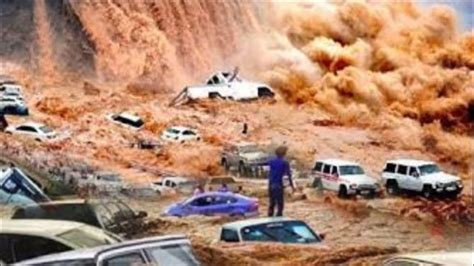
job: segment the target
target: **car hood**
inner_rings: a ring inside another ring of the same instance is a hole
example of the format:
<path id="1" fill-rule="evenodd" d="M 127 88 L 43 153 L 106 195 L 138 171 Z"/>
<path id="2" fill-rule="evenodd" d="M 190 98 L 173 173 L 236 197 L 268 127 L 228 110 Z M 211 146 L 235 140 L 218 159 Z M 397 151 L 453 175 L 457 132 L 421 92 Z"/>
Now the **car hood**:
<path id="1" fill-rule="evenodd" d="M 357 185 L 363 184 L 367 184 L 374 185 L 376 182 L 377 184 L 376 180 L 364 174 L 362 175 L 354 175 L 342 176 L 341 179 L 345 180 L 350 183 L 353 184 L 359 184 Z"/>
<path id="2" fill-rule="evenodd" d="M 439 173 L 435 173 L 421 176 L 421 180 L 424 182 L 439 182 L 446 183 L 459 181 L 461 180 L 459 177 L 442 172 L 437 172 Z"/>
<path id="3" fill-rule="evenodd" d="M 265 159 L 269 157 L 269 155 L 267 153 L 263 152 L 250 152 L 248 153 L 241 153 L 241 155 L 240 156 L 248 160 L 252 160 Z"/>

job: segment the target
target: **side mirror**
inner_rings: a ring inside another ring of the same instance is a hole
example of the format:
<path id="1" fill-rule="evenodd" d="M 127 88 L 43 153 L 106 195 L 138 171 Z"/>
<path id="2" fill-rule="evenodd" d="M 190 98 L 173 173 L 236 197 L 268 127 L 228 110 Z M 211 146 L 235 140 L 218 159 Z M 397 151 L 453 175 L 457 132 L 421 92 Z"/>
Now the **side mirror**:
<path id="1" fill-rule="evenodd" d="M 326 236 L 326 234 L 325 233 L 321 233 L 320 232 L 319 237 L 321 240 L 325 240 Z"/>

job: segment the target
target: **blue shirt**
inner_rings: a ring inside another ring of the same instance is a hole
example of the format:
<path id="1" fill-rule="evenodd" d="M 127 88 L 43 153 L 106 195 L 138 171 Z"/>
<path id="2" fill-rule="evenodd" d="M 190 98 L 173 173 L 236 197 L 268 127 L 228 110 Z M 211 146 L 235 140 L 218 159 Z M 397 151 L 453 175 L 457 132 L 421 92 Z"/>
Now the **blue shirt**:
<path id="1" fill-rule="evenodd" d="M 283 178 L 286 174 L 288 176 L 290 185 L 291 186 L 293 187 L 293 182 L 292 182 L 290 166 L 288 162 L 283 158 L 275 157 L 269 161 L 270 172 L 269 173 L 269 186 L 273 188 L 275 187 L 279 187 L 283 188 Z"/>

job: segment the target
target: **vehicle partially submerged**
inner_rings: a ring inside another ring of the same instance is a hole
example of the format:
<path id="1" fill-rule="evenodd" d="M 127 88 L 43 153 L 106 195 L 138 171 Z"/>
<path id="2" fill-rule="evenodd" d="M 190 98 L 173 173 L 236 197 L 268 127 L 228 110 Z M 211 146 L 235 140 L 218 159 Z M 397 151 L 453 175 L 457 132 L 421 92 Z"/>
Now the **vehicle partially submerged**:
<path id="1" fill-rule="evenodd" d="M 120 238 L 95 227 L 75 222 L 66 221 L 46 220 L 25 219 L 23 220 L 0 220 L 0 259 L 6 263 L 14 263 L 41 256 L 79 249 L 96 247 L 103 245 L 114 244 L 120 242 Z"/>
<path id="2" fill-rule="evenodd" d="M 170 194 L 179 192 L 185 194 L 191 194 L 194 190 L 198 183 L 198 182 L 185 177 L 180 177 L 172 176 L 170 177 L 164 177 L 160 179 L 162 180 L 151 182 L 151 186 L 153 190 L 158 192 L 163 195 L 164 194 Z"/>
<path id="3" fill-rule="evenodd" d="M 44 203 L 29 205 L 16 208 L 11 219 L 39 219 L 71 221 L 79 222 L 100 228 L 107 231 L 127 237 L 139 232 L 145 228 L 145 223 L 144 219 L 148 213 L 141 211 L 137 213 L 121 200 L 115 199 L 92 200 L 74 199 L 75 200 L 52 201 Z"/>
<path id="4" fill-rule="evenodd" d="M 170 235 L 168 236 L 160 236 L 128 241 L 117 244 L 98 247 L 94 248 L 61 253 L 42 257 L 26 261 L 22 261 L 19 265 L 71 265 L 95 265 L 99 266 L 106 265 L 121 265 L 125 266 L 132 265 L 162 265 L 185 266 L 192 266 L 201 265 L 195 257 L 193 253 L 190 241 L 183 235 Z"/>
<path id="5" fill-rule="evenodd" d="M 254 143 L 245 142 L 241 142 L 241 143 L 225 145 L 224 149 L 221 154 L 221 164 L 226 170 L 230 170 L 232 168 L 238 168 L 239 173 L 243 174 L 248 172 L 253 168 L 259 167 L 267 164 L 270 159 L 271 159 L 272 155 Z"/>
<path id="6" fill-rule="evenodd" d="M 399 266 L 403 265 L 414 266 L 436 266 L 440 265 L 459 266 L 469 266 L 473 265 L 474 261 L 474 251 L 456 252 L 446 252 L 440 251 L 438 252 L 429 252 L 419 253 L 403 254 L 397 255 L 383 262 L 383 266 Z"/>
<path id="7" fill-rule="evenodd" d="M 251 219 L 233 222 L 223 225 L 221 231 L 220 240 L 226 242 L 274 242 L 298 244 L 321 244 L 324 238 L 324 234 L 319 234 L 315 232 L 303 221 L 284 217 L 270 217 L 268 218 L 261 218 Z"/>
<path id="8" fill-rule="evenodd" d="M 197 131 L 193 129 L 183 126 L 174 126 L 164 130 L 161 136 L 161 139 L 165 141 L 177 142 L 182 143 L 190 141 L 197 141 L 201 140 L 201 137 Z"/>
<path id="9" fill-rule="evenodd" d="M 46 202 L 51 200 L 49 198 L 41 188 L 41 184 L 35 181 L 29 177 L 22 171 L 18 168 L 14 167 L 7 167 L 3 168 L 0 168 L 0 204 L 4 204 L 17 205 L 19 206 L 24 205 L 35 204 L 39 202 Z"/>
<path id="10" fill-rule="evenodd" d="M 243 80 L 238 77 L 238 67 L 232 72 L 220 71 L 215 73 L 206 81 L 204 85 L 189 86 L 184 88 L 183 91 L 174 98 L 170 105 L 175 105 L 189 102 L 190 101 L 208 98 L 212 99 L 217 98 L 235 100 L 239 101 L 246 100 L 252 100 L 260 98 L 272 98 L 276 95 L 268 85 L 261 83 L 256 83 Z"/>
<path id="11" fill-rule="evenodd" d="M 41 142 L 49 141 L 53 141 L 58 137 L 58 133 L 49 128 L 45 124 L 33 122 L 28 122 L 22 124 L 9 126 L 5 130 L 6 133 L 14 135 L 21 135 L 29 137 Z"/>
<path id="12" fill-rule="evenodd" d="M 131 189 L 129 185 L 123 181 L 120 175 L 116 173 L 108 171 L 100 171 L 93 174 L 90 174 L 78 180 L 77 184 L 79 188 L 85 189 L 91 192 L 106 193 L 115 193 L 126 192 L 127 189 Z"/>
<path id="13" fill-rule="evenodd" d="M 17 115 L 24 116 L 29 115 L 29 110 L 27 106 L 23 100 L 16 97 L 10 96 L 0 96 L 0 113 L 2 114 L 13 115 Z"/>
<path id="14" fill-rule="evenodd" d="M 238 193 L 242 192 L 243 188 L 243 184 L 242 183 L 237 181 L 234 177 L 230 176 L 212 176 L 214 177 L 209 177 L 205 182 L 203 186 L 205 191 L 218 191 L 223 188 L 224 184 L 230 192 Z"/>
<path id="15" fill-rule="evenodd" d="M 258 200 L 254 198 L 250 198 L 242 195 L 226 192 L 208 192 L 193 196 L 179 203 L 174 204 L 168 207 L 163 213 L 166 215 L 181 217 L 192 215 L 215 215 L 248 216 L 252 216 L 258 214 L 258 209 L 259 207 Z"/>
<path id="16" fill-rule="evenodd" d="M 128 128 L 134 130 L 138 130 L 144 127 L 144 121 L 139 116 L 125 112 L 121 112 L 123 113 L 115 113 L 107 114 L 106 117 L 108 120 L 114 123 Z"/>

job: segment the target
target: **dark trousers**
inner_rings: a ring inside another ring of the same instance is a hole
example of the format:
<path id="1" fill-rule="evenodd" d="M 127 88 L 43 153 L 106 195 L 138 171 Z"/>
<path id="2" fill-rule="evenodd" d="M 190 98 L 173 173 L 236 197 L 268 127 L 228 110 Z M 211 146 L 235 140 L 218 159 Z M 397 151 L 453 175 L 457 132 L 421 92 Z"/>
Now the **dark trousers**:
<path id="1" fill-rule="evenodd" d="M 284 191 L 283 187 L 270 187 L 269 190 L 269 205 L 268 214 L 269 218 L 274 216 L 274 210 L 276 206 L 277 210 L 276 216 L 283 216 L 284 202 Z"/>

